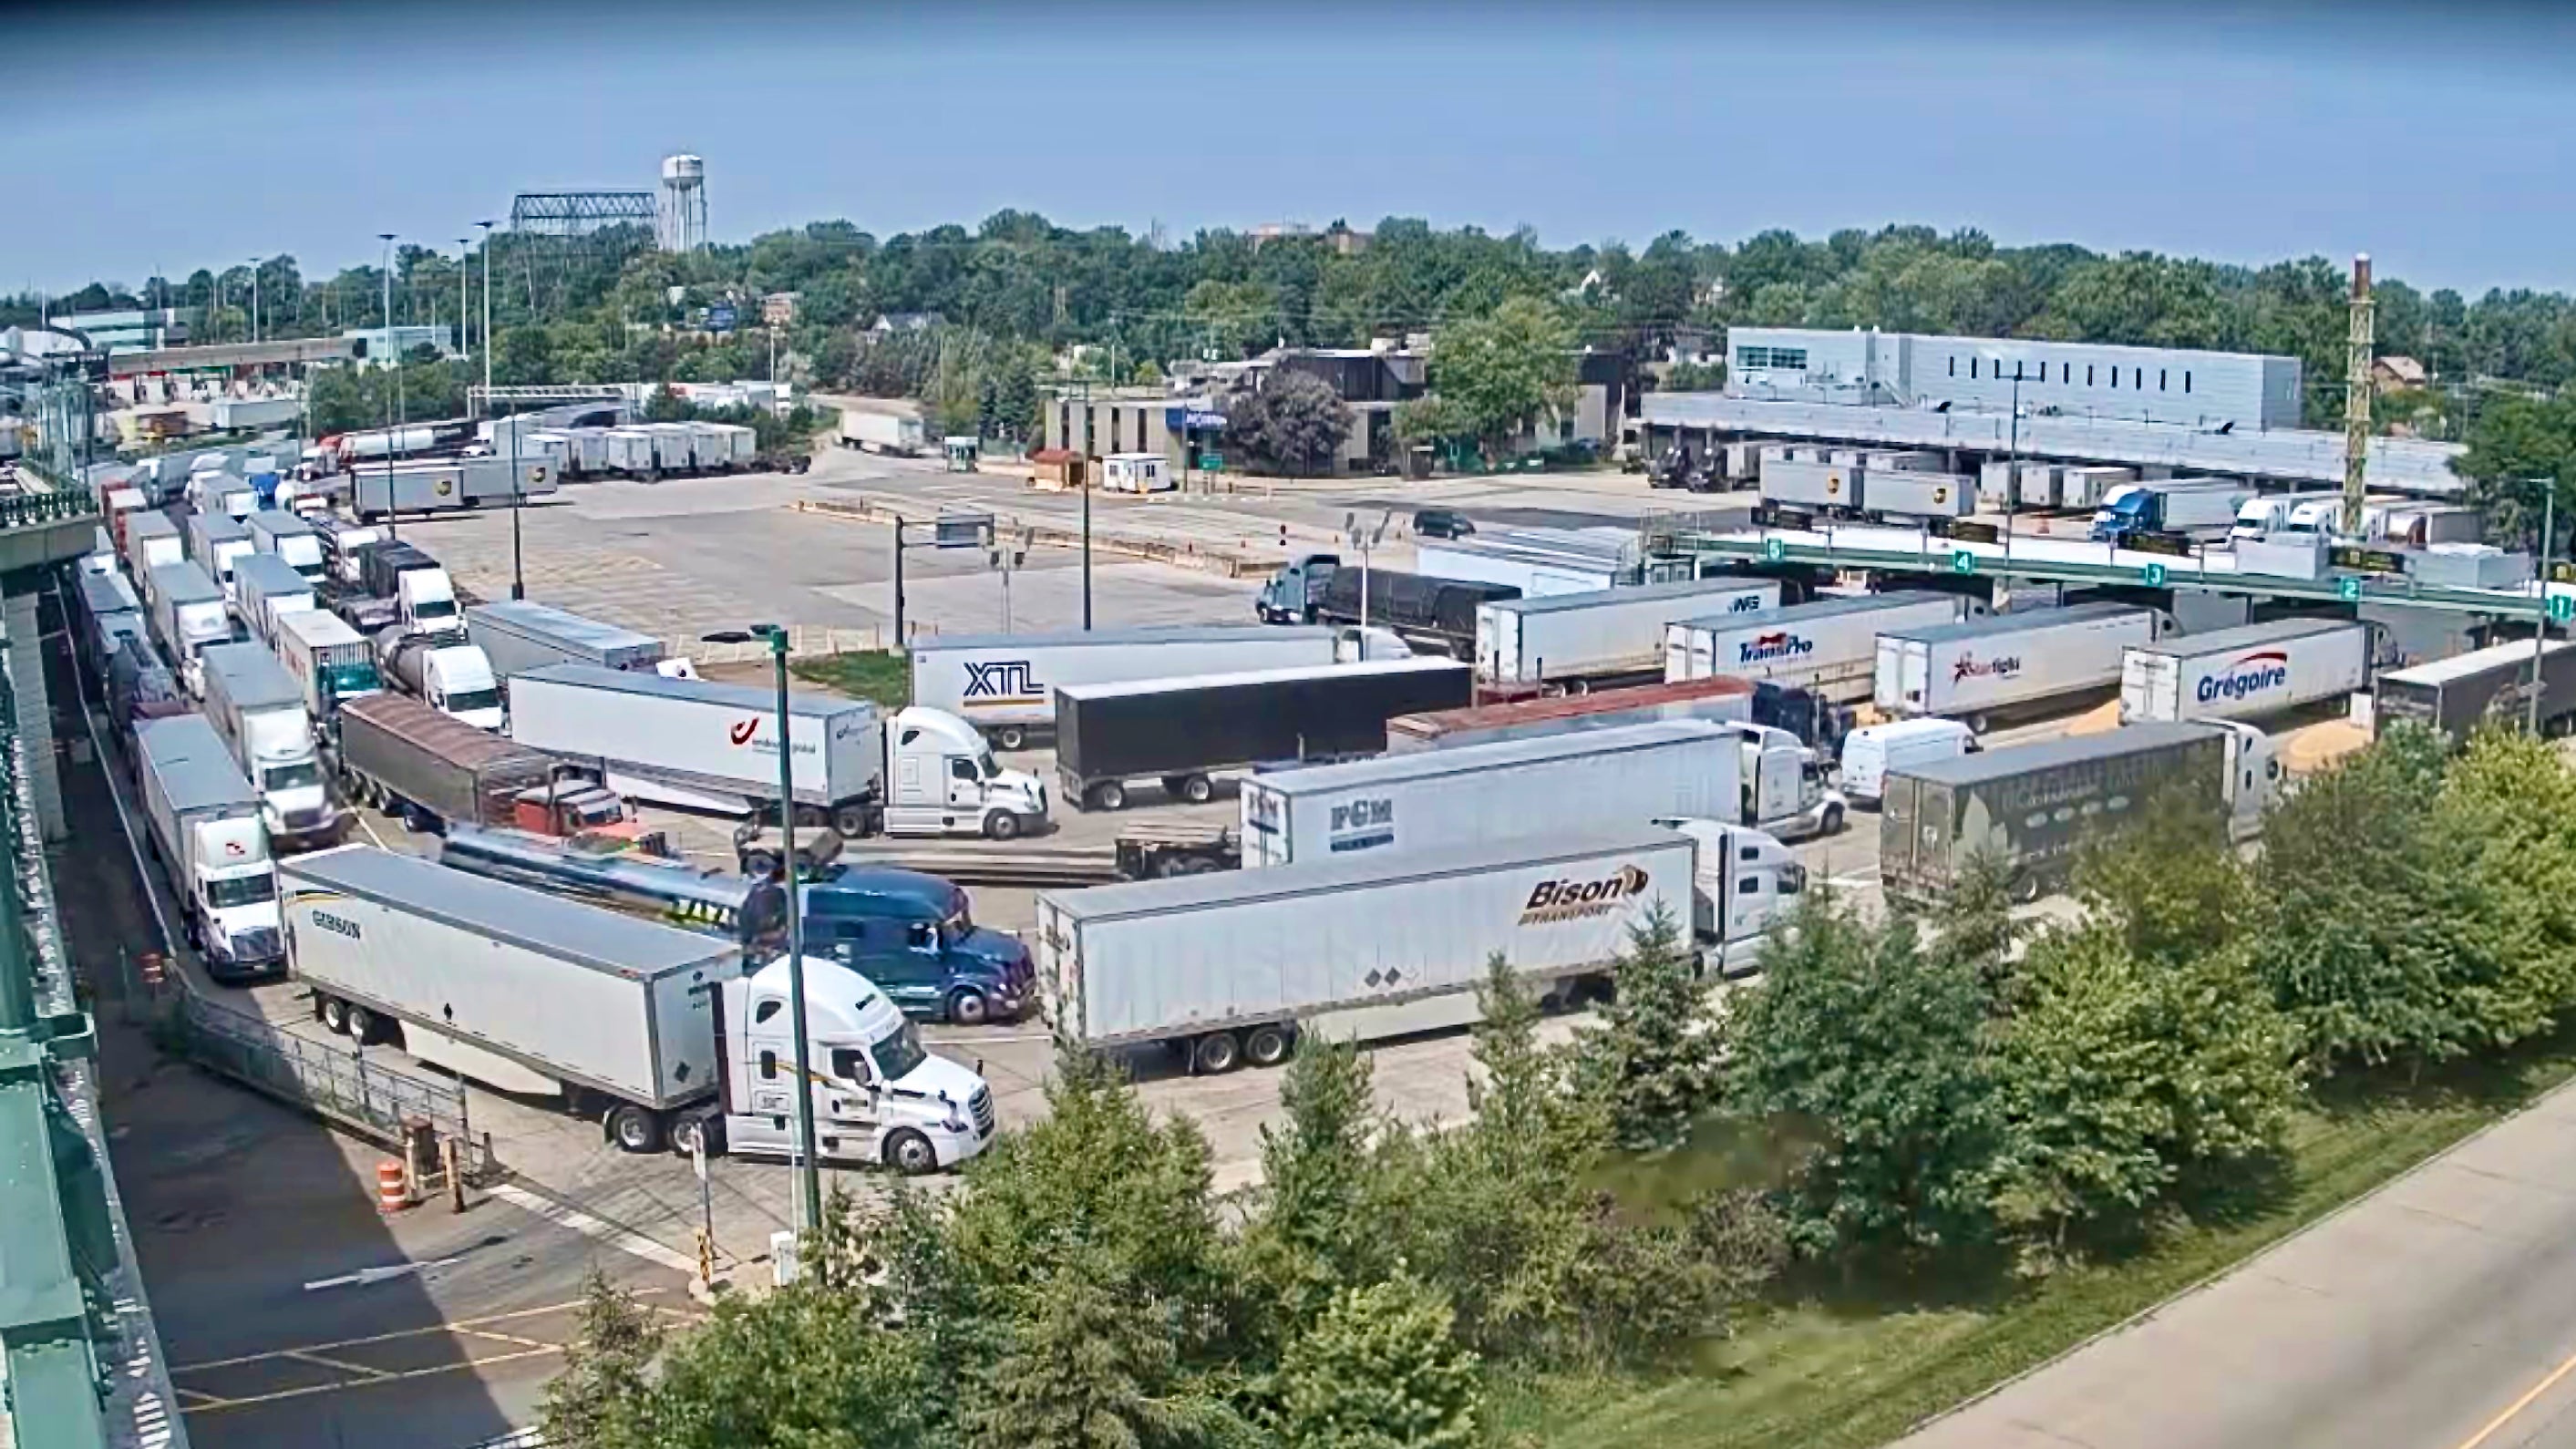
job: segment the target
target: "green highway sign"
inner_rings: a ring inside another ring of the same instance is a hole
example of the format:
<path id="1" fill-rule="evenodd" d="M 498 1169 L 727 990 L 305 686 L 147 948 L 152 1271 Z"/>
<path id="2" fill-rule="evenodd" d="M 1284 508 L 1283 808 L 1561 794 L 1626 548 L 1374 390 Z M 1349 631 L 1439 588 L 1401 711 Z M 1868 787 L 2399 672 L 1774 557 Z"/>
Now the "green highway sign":
<path id="1" fill-rule="evenodd" d="M 2556 593 L 2547 596 L 2545 605 L 2547 617 L 2550 621 L 2563 624 L 2576 619 L 2576 593 Z"/>
<path id="2" fill-rule="evenodd" d="M 2337 578 L 2336 585 L 2337 596 L 2341 601 L 2352 602 L 2358 601 L 2362 595 L 2362 580 L 2354 575 Z"/>
<path id="3" fill-rule="evenodd" d="M 1977 569 L 1977 555 L 1966 549 L 1953 550 L 1951 557 L 1951 568 L 1954 573 L 1962 575 L 1973 575 Z"/>
<path id="4" fill-rule="evenodd" d="M 2162 563 L 2149 563 L 2143 567 L 2142 573 L 2145 584 L 2151 587 L 2164 587 L 2169 576 L 2168 566 Z"/>
<path id="5" fill-rule="evenodd" d="M 1204 471 L 1219 471 L 1222 466 L 1222 457 L 1220 453 L 1209 451 L 1201 454 L 1198 460 L 1198 467 Z"/>
<path id="6" fill-rule="evenodd" d="M 1764 552 L 1766 560 L 1777 564 L 1785 559 L 1786 541 L 1778 538 L 1767 538 L 1764 542 Z"/>

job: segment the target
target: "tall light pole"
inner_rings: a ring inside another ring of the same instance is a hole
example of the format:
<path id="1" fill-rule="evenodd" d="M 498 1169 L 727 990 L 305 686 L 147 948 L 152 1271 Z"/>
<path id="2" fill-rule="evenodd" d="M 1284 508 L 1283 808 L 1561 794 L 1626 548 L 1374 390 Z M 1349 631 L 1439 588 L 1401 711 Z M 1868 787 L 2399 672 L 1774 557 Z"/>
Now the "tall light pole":
<path id="1" fill-rule="evenodd" d="M 492 378 L 492 341 L 490 266 L 492 243 L 492 229 L 498 224 L 492 220 L 482 220 L 475 224 L 483 230 L 482 256 L 483 284 L 482 308 L 483 366 L 483 378 L 488 407 Z"/>
<path id="2" fill-rule="evenodd" d="M 255 257 L 249 263 L 253 294 L 253 305 L 251 317 L 251 340 L 254 344 L 260 341 L 261 336 L 260 259 Z"/>
<path id="3" fill-rule="evenodd" d="M 777 624 L 754 624 L 746 630 L 722 631 L 701 636 L 708 642 L 738 644 L 764 637 L 769 642 L 775 671 L 782 845 L 780 855 L 788 933 L 790 1028 L 794 1035 L 795 1103 L 799 1143 L 799 1186 L 804 1230 L 815 1231 L 821 1222 L 821 1199 L 814 1124 L 799 891 L 800 877 L 796 853 L 788 671 L 788 630 Z"/>
<path id="4" fill-rule="evenodd" d="M 2538 612 L 2535 621 L 2532 680 L 2527 702 L 2527 732 L 2537 737 L 2540 729 L 2540 708 L 2545 676 L 2545 648 L 2549 610 L 2548 584 L 2554 539 L 2554 510 L 2558 478 L 2551 476 L 2545 480 L 2547 489 L 2538 571 Z"/>
<path id="5" fill-rule="evenodd" d="M 394 506 L 394 458 L 398 436 L 392 398 L 389 394 L 385 446 L 385 499 L 389 538 L 398 538 L 398 513 Z M 385 243 L 385 258 L 382 282 L 384 337 L 384 345 L 392 348 L 394 335 L 391 308 L 394 233 L 382 233 L 379 238 Z M 398 389 L 400 377 L 398 349 L 392 364 Z M 385 365 L 385 359 L 378 358 L 379 365 Z"/>
<path id="6" fill-rule="evenodd" d="M 2013 366 L 2010 402 L 2008 478 L 2005 493 L 2005 520 L 2004 539 L 2006 564 L 2010 561 L 2016 509 L 2019 498 L 2019 479 L 2018 430 L 2020 418 L 2019 392 L 2024 372 L 2024 358 L 1995 349 L 1981 349 L 1981 354 L 2000 373 L 2004 363 L 2009 360 Z"/>
<path id="7" fill-rule="evenodd" d="M 471 259 L 470 238 L 460 238 L 459 272 L 458 353 L 460 360 L 470 356 L 470 320 L 468 286 L 468 265 Z"/>

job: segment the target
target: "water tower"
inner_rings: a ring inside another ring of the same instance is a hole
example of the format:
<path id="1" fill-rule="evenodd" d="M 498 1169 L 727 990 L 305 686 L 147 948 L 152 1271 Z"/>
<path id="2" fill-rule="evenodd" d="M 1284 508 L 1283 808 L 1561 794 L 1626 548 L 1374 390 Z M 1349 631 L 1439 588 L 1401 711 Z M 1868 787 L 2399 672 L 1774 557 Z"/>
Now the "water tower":
<path id="1" fill-rule="evenodd" d="M 707 242 L 707 217 L 704 184 L 705 167 L 702 158 L 691 154 L 677 154 L 666 157 L 661 167 L 661 244 L 666 251 L 685 253 L 701 249 Z"/>

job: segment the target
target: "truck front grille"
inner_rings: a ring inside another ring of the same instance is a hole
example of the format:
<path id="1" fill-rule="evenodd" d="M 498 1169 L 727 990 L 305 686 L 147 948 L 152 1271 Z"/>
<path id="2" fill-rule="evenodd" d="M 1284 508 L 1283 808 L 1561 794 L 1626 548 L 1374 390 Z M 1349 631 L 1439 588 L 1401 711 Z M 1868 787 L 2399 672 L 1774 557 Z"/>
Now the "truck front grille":
<path id="1" fill-rule="evenodd" d="M 979 1086 L 970 1099 L 970 1108 L 978 1137 L 991 1136 L 995 1128 L 995 1111 L 989 1087 Z"/>

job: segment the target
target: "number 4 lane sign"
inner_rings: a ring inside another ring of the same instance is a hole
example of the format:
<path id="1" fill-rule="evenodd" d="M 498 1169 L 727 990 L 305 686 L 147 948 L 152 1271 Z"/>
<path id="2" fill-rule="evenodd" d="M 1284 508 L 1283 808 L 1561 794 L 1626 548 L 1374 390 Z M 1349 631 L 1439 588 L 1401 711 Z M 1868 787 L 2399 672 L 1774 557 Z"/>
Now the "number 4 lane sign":
<path id="1" fill-rule="evenodd" d="M 1951 566 L 1954 573 L 1962 575 L 1974 574 L 1977 569 L 1977 556 L 1965 548 L 1952 551 Z"/>

